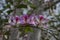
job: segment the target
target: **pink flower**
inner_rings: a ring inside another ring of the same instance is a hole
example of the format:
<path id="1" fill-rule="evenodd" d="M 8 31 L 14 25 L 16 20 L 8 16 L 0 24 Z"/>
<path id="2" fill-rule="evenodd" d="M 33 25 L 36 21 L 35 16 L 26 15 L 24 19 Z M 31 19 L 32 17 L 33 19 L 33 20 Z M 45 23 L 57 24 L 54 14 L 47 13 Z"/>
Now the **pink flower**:
<path id="1" fill-rule="evenodd" d="M 24 25 L 25 24 L 29 24 L 35 26 L 36 26 L 41 23 L 44 24 L 45 24 L 49 21 L 48 20 L 46 17 L 45 19 L 43 15 L 37 15 L 31 14 L 33 15 L 29 15 L 25 14 L 27 15 L 23 15 L 17 16 L 18 15 L 14 16 L 11 16 L 9 24 L 10 23 L 12 25 L 20 24 Z M 44 27 L 45 28 L 47 28 L 46 24 Z"/>
<path id="2" fill-rule="evenodd" d="M 23 15 L 23 17 L 26 23 L 27 23 L 28 15 L 26 14 L 27 15 Z"/>
<path id="3" fill-rule="evenodd" d="M 39 19 L 42 20 L 44 19 L 43 15 L 39 15 Z"/>
<path id="4" fill-rule="evenodd" d="M 19 16 L 15 16 L 15 19 L 17 23 L 19 19 Z"/>
<path id="5" fill-rule="evenodd" d="M 20 22 L 20 24 L 25 24 L 25 21 L 23 16 L 22 14 L 19 18 Z"/>
<path id="6" fill-rule="evenodd" d="M 28 20 L 28 24 L 30 24 L 36 26 L 35 16 L 33 15 L 31 15 Z"/>
<path id="7" fill-rule="evenodd" d="M 11 17 L 8 19 L 9 24 L 11 25 L 15 25 L 14 17 L 13 16 L 9 16 Z"/>

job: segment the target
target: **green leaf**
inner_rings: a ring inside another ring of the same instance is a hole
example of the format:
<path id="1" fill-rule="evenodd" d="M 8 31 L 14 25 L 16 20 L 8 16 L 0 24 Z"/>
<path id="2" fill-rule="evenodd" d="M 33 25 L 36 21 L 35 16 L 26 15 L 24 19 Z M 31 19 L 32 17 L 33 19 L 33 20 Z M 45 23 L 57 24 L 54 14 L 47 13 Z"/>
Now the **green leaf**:
<path id="1" fill-rule="evenodd" d="M 3 22 L 1 18 L 0 19 L 0 26 L 1 26 Z"/>
<path id="2" fill-rule="evenodd" d="M 6 8 L 10 8 L 10 5 L 8 3 L 6 7 L 5 5 Z"/>
<path id="3" fill-rule="evenodd" d="M 20 2 L 24 0 L 22 0 L 15 0 L 15 2 Z"/>
<path id="4" fill-rule="evenodd" d="M 4 22 L 8 22 L 8 19 L 4 19 Z"/>
<path id="5" fill-rule="evenodd" d="M 27 3 L 28 1 L 29 0 L 25 0 L 23 1 Z"/>
<path id="6" fill-rule="evenodd" d="M 32 32 L 33 32 L 33 29 L 30 27 L 26 27 L 25 29 L 25 33 Z"/>
<path id="7" fill-rule="evenodd" d="M 4 11 L 0 10 L 0 14 L 1 13 Z"/>
<path id="8" fill-rule="evenodd" d="M 11 3 L 12 5 L 13 3 L 13 1 L 11 0 L 6 0 L 6 1 Z"/>
<path id="9" fill-rule="evenodd" d="M 3 34 L 7 35 L 10 35 L 10 31 L 7 31 Z"/>
<path id="10" fill-rule="evenodd" d="M 19 4 L 14 7 L 21 8 L 27 8 L 27 5 L 21 4 Z"/>
<path id="11" fill-rule="evenodd" d="M 34 9 L 36 9 L 37 8 L 35 4 L 29 3 L 30 7 Z"/>
<path id="12" fill-rule="evenodd" d="M 24 28 L 23 27 L 19 27 L 19 31 L 23 31 Z"/>
<path id="13" fill-rule="evenodd" d="M 6 12 L 8 13 L 9 14 L 14 10 L 10 10 Z"/>
<path id="14" fill-rule="evenodd" d="M 58 30 L 59 31 L 60 33 L 60 30 Z"/>

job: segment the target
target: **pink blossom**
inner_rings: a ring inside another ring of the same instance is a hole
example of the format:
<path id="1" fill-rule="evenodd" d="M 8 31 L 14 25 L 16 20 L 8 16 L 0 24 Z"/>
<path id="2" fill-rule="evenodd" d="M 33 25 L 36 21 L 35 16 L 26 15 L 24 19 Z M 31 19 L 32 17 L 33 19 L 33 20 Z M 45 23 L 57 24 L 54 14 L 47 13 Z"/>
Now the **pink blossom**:
<path id="1" fill-rule="evenodd" d="M 22 14 L 19 18 L 20 22 L 20 24 L 25 24 L 25 21 L 23 16 Z"/>
<path id="2" fill-rule="evenodd" d="M 16 15 L 15 17 L 15 21 L 18 22 L 19 18 L 20 17 Z"/>
<path id="3" fill-rule="evenodd" d="M 23 15 L 17 16 L 18 15 L 13 16 L 12 15 L 9 19 L 10 22 L 8 22 L 12 25 L 14 25 L 18 23 L 18 24 L 22 24 L 22 25 L 26 24 L 30 24 L 34 26 L 35 26 L 39 24 L 40 24 L 40 21 L 43 25 L 44 24 L 48 22 L 48 19 L 46 17 L 45 19 L 43 15 L 33 15 L 35 14 L 30 15 L 30 16 L 26 14 L 27 15 Z M 46 24 L 44 27 L 45 28 L 46 27 L 47 28 Z"/>
<path id="4" fill-rule="evenodd" d="M 25 15 L 23 15 L 24 20 L 27 24 L 27 19 L 29 18 L 27 14 Z"/>
<path id="5" fill-rule="evenodd" d="M 39 19 L 42 20 L 44 19 L 43 15 L 39 15 Z"/>
<path id="6" fill-rule="evenodd" d="M 27 23 L 34 25 L 36 25 L 35 16 L 33 15 L 32 14 L 29 18 L 29 22 Z"/>

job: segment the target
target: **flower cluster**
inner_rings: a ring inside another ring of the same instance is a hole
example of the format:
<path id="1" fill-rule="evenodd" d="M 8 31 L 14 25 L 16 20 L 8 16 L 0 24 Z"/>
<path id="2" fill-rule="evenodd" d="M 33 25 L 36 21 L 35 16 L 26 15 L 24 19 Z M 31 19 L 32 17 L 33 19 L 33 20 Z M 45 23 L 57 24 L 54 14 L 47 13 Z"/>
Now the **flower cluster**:
<path id="1" fill-rule="evenodd" d="M 20 25 L 29 24 L 35 26 L 36 26 L 42 23 L 43 24 L 47 23 L 47 19 L 46 18 L 45 19 L 43 15 L 37 15 L 31 14 L 33 15 L 29 15 L 25 14 L 27 15 L 23 15 L 17 16 L 18 15 L 12 16 L 11 17 L 10 15 L 9 22 L 11 25 L 20 24 Z"/>

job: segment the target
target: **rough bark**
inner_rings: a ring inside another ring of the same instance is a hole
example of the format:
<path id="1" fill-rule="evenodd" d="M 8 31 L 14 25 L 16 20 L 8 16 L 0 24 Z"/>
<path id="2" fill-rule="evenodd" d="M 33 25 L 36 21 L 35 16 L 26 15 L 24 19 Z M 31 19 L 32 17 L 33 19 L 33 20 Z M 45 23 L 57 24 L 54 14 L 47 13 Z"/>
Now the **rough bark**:
<path id="1" fill-rule="evenodd" d="M 11 28 L 9 40 L 17 40 L 18 29 L 16 28 Z"/>

